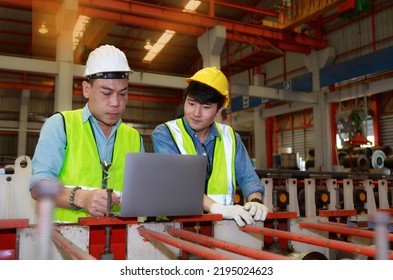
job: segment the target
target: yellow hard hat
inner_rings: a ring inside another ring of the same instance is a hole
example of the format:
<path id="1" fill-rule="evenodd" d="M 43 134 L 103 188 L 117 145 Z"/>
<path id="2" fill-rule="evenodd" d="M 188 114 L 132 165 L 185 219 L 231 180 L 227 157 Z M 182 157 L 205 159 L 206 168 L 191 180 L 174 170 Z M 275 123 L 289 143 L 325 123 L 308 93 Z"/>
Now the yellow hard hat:
<path id="1" fill-rule="evenodd" d="M 202 69 L 195 73 L 192 77 L 188 78 L 185 79 L 188 84 L 193 81 L 201 83 L 209 86 L 213 88 L 219 92 L 219 93 L 225 97 L 225 101 L 223 105 L 224 108 L 228 107 L 229 101 L 228 81 L 224 73 L 215 67 L 207 67 Z"/>

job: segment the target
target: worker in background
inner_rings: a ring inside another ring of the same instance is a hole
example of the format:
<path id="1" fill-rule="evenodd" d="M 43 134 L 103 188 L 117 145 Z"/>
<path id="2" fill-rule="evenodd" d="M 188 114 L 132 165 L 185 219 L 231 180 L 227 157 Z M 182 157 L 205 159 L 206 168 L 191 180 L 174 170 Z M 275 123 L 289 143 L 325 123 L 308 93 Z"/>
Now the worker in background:
<path id="1" fill-rule="evenodd" d="M 125 158 L 127 152 L 144 152 L 143 141 L 138 131 L 122 122 L 121 117 L 126 108 L 128 97 L 128 79 L 132 71 L 129 66 L 125 54 L 115 46 L 105 45 L 97 48 L 91 52 L 88 58 L 84 75 L 86 80 L 82 82 L 83 96 L 89 100 L 84 108 L 57 113 L 47 119 L 42 128 L 37 146 L 32 161 L 33 173 L 29 185 L 32 197 L 37 200 L 41 197 L 38 186 L 50 182 L 60 184 L 60 191 L 56 198 L 56 207 L 53 220 L 65 222 L 77 222 L 79 217 L 86 217 L 91 216 L 102 217 L 108 214 L 108 196 L 113 204 L 112 212 L 117 212 L 120 208 L 120 197 L 122 189 Z M 109 194 L 103 187 L 103 177 L 107 185 L 113 192 Z"/>
<path id="2" fill-rule="evenodd" d="M 156 127 L 152 134 L 154 152 L 161 153 L 195 154 L 208 156 L 208 168 L 206 178 L 206 185 L 203 206 L 204 210 L 213 214 L 222 214 L 224 219 L 234 219 L 239 226 L 265 220 L 268 210 L 262 201 L 264 192 L 264 186 L 254 170 L 251 160 L 239 135 L 229 126 L 215 122 L 215 118 L 219 116 L 229 103 L 228 80 L 222 72 L 214 67 L 207 67 L 197 72 L 190 78 L 185 79 L 188 84 L 185 92 L 184 111 L 184 117 L 169 121 Z M 247 202 L 244 206 L 234 204 L 234 196 L 237 183 L 240 187 Z"/>

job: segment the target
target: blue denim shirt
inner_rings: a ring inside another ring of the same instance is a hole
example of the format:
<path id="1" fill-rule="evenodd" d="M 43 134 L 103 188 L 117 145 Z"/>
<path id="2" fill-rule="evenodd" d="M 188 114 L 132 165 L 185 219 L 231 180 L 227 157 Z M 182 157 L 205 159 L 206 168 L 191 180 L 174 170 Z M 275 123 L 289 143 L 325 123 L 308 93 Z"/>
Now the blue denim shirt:
<path id="1" fill-rule="evenodd" d="M 243 195 L 246 200 L 251 193 L 259 192 L 264 196 L 264 186 L 263 184 L 257 175 L 243 143 L 238 133 L 235 133 L 236 139 L 235 170 L 237 183 L 242 191 Z M 177 147 L 173 139 L 169 130 L 165 124 L 160 124 L 155 129 L 152 134 L 153 148 L 156 153 L 178 153 Z M 210 163 L 211 164 L 214 148 L 215 138 L 221 136 L 214 125 L 212 126 L 206 139 L 204 145 L 199 140 L 195 131 L 190 126 L 185 118 L 183 117 L 186 128 L 189 134 L 193 137 L 193 141 L 198 155 L 208 155 Z"/>
<path id="2" fill-rule="evenodd" d="M 63 119 L 60 114 L 55 114 L 46 120 L 40 131 L 40 137 L 36 147 L 32 162 L 32 176 L 29 183 L 29 189 L 37 182 L 42 179 L 57 180 L 64 161 L 65 156 L 66 138 Z M 90 119 L 95 137 L 100 158 L 100 160 L 104 160 L 111 161 L 115 138 L 115 132 L 122 122 L 120 119 L 113 127 L 107 140 L 97 121 L 89 110 L 88 104 L 86 104 L 82 111 L 82 119 L 84 123 Z M 141 138 L 141 152 L 144 152 L 143 140 Z"/>

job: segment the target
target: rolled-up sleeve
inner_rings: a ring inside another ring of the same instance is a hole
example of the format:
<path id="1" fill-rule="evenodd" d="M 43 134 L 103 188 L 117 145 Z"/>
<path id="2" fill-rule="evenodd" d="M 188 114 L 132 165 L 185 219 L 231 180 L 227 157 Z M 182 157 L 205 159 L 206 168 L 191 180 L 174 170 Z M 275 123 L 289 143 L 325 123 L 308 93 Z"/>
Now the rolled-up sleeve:
<path id="1" fill-rule="evenodd" d="M 39 140 L 36 146 L 32 161 L 32 176 L 29 183 L 29 187 L 30 189 L 41 179 L 57 180 L 62 166 L 65 155 L 66 140 L 62 116 L 60 114 L 56 114 L 47 119 L 41 129 Z"/>
<path id="2" fill-rule="evenodd" d="M 246 200 L 251 193 L 260 192 L 264 197 L 264 185 L 258 176 L 252 164 L 251 160 L 245 147 L 239 135 L 236 132 L 236 139 L 237 145 L 236 150 L 235 161 L 236 179 L 239 186 L 242 191 L 243 195 Z"/>
<path id="3" fill-rule="evenodd" d="M 179 152 L 175 143 L 172 137 L 168 128 L 165 124 L 159 124 L 154 130 L 152 134 L 152 140 L 154 152 L 157 153 L 175 154 L 179 154 Z"/>

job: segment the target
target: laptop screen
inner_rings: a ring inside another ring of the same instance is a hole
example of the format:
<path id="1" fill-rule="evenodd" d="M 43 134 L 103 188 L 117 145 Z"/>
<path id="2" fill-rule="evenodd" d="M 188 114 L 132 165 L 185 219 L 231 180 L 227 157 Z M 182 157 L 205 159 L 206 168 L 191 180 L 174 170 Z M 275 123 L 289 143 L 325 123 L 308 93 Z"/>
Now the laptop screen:
<path id="1" fill-rule="evenodd" d="M 199 155 L 166 154 L 152 153 L 128 153 L 126 157 L 123 187 L 121 202 L 121 217 L 143 217 L 166 216 L 178 216 L 201 215 L 203 212 L 203 198 L 207 165 L 207 157 Z"/>

